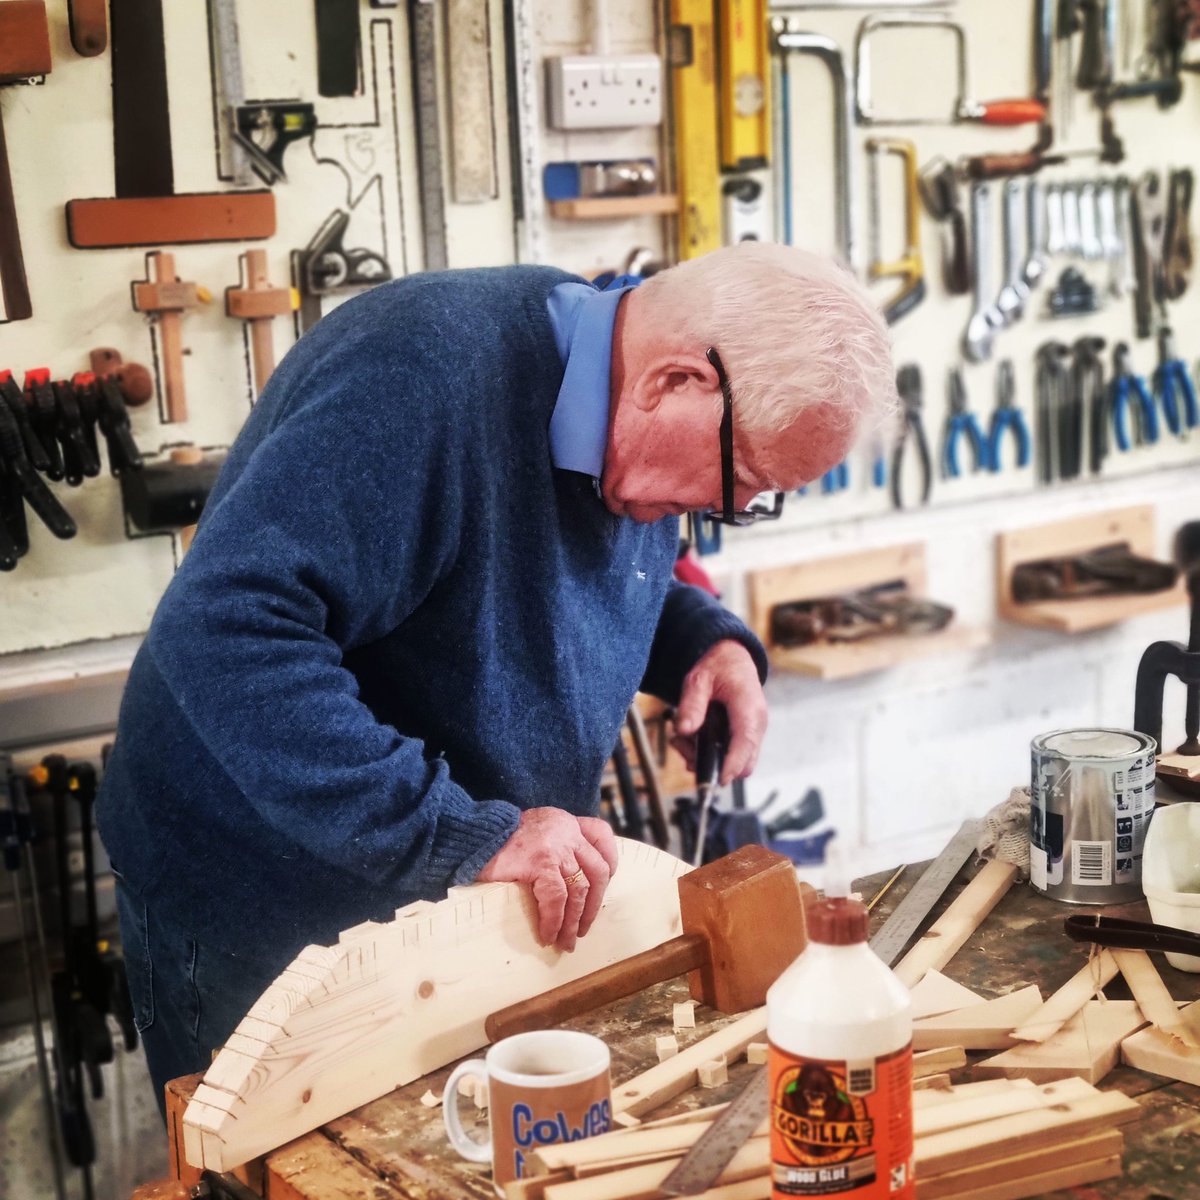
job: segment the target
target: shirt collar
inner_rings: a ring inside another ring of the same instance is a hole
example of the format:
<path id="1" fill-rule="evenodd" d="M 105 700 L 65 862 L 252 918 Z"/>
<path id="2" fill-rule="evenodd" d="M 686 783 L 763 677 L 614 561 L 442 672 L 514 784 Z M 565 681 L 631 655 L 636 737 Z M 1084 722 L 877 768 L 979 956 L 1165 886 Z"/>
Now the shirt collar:
<path id="1" fill-rule="evenodd" d="M 642 280 L 622 275 L 600 290 L 588 284 L 569 282 L 555 286 L 548 299 L 549 313 L 564 374 L 549 426 L 550 459 L 556 468 L 580 472 L 598 480 L 602 474 L 607 443 L 611 398 L 611 359 L 614 324 L 622 296 Z"/>

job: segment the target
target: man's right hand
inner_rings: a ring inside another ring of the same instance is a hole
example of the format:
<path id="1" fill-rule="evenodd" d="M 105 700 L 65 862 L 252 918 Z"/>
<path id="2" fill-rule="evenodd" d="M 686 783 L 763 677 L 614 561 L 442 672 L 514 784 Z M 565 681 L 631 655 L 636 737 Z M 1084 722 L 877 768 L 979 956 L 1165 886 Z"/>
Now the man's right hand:
<path id="1" fill-rule="evenodd" d="M 516 882 L 531 885 L 538 912 L 539 937 L 544 945 L 555 945 L 566 951 L 574 950 L 578 937 L 586 934 L 598 913 L 611 876 L 618 862 L 615 838 L 608 824 L 599 818 L 577 817 L 561 809 L 545 807 L 523 811 L 517 829 L 477 876 L 478 882 Z"/>

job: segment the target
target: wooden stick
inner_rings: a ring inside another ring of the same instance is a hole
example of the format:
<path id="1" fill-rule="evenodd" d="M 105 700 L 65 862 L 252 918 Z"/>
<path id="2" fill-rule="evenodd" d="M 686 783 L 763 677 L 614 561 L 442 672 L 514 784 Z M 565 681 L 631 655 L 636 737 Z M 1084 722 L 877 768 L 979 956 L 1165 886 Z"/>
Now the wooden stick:
<path id="1" fill-rule="evenodd" d="M 946 1196 L 944 1200 L 1018 1200 L 1119 1176 L 1123 1173 L 1122 1160 L 1119 1154 L 1046 1171 L 1010 1180 L 1003 1180 L 984 1187 L 972 1187 L 965 1191 Z M 928 1194 L 917 1181 L 917 1200 L 927 1200 Z"/>
<path id="2" fill-rule="evenodd" d="M 1017 866 L 997 861 L 989 861 L 894 969 L 897 977 L 910 988 L 915 987 L 929 970 L 941 970 L 965 943 L 1012 885 L 1018 874 Z"/>
<path id="3" fill-rule="evenodd" d="M 1121 1046 L 1121 1057 L 1123 1062 L 1138 1069 L 1200 1086 L 1200 1050 L 1190 1048 L 1157 1029 L 1147 1028 L 1126 1039 Z M 1200 1001 L 1183 1010 L 1181 1020 L 1191 1031 L 1200 1026 Z"/>
<path id="4" fill-rule="evenodd" d="M 1182 1017 L 1178 1006 L 1171 996 L 1146 951 L 1113 949 L 1112 954 L 1135 999 L 1148 1021 L 1164 1033 L 1190 1048 L 1200 1049 L 1200 1040 Z"/>
<path id="5" fill-rule="evenodd" d="M 915 1144 L 915 1161 L 918 1178 L 962 1169 L 980 1163 L 984 1157 L 996 1158 L 1058 1144 L 1072 1137 L 1115 1126 L 1137 1118 L 1143 1110 L 1137 1102 L 1117 1092 L 1103 1092 L 1049 1108 L 988 1121 L 968 1129 L 955 1130 L 921 1139 Z"/>
<path id="6" fill-rule="evenodd" d="M 1039 1087 L 1014 1089 L 994 1094 L 985 1094 L 962 1100 L 955 1104 L 938 1106 L 914 1113 L 913 1131 L 916 1138 L 924 1137 L 1014 1114 L 1032 1111 L 1097 1093 L 1095 1088 L 1081 1080 L 1071 1078 Z"/>
<path id="7" fill-rule="evenodd" d="M 911 990 L 912 1012 L 913 1020 L 941 1015 L 986 1003 L 985 998 L 934 970 L 930 970 Z"/>
<path id="8" fill-rule="evenodd" d="M 661 1105 L 674 1096 L 696 1085 L 699 1066 L 725 1054 L 727 1062 L 734 1062 L 745 1050 L 749 1043 L 762 1037 L 766 1028 L 766 1006 L 754 1010 L 709 1036 L 691 1045 L 675 1056 L 638 1075 L 613 1090 L 613 1110 L 639 1116 Z"/>
<path id="9" fill-rule="evenodd" d="M 956 1196 L 973 1196 L 1000 1180 L 1007 1182 L 1023 1179 L 1030 1175 L 1120 1155 L 1124 1145 L 1124 1136 L 1116 1129 L 1096 1132 L 1077 1140 L 985 1162 L 959 1171 L 917 1179 L 917 1195 L 920 1200 L 944 1200 Z"/>
<path id="10" fill-rule="evenodd" d="M 1042 1042 L 1054 1035 L 1094 997 L 1118 972 L 1117 962 L 1109 950 L 1103 950 L 1094 956 L 1066 983 L 1054 993 L 1026 1023 L 1014 1030 L 1013 1037 L 1018 1040 Z"/>
<path id="11" fill-rule="evenodd" d="M 915 1080 L 959 1069 L 966 1065 L 966 1054 L 962 1047 L 955 1046 L 935 1049 L 913 1054 L 913 1076 Z"/>
<path id="12" fill-rule="evenodd" d="M 971 1099 L 981 1096 L 1006 1094 L 1016 1091 L 1028 1090 L 1035 1086 L 1031 1081 L 1016 1079 L 1000 1078 L 947 1086 L 942 1088 L 923 1091 L 913 1097 L 914 1112 L 925 1110 L 948 1103 Z"/>

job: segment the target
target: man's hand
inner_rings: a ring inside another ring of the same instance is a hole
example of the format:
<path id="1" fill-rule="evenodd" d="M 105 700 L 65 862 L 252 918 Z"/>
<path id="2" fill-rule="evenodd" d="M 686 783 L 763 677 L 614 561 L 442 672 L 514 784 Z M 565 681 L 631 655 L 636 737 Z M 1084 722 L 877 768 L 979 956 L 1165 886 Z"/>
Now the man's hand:
<path id="1" fill-rule="evenodd" d="M 575 816 L 559 808 L 546 807 L 523 811 L 517 829 L 477 876 L 479 882 L 517 882 L 531 885 L 538 912 L 539 936 L 544 946 L 553 944 L 566 951 L 574 950 L 578 937 L 586 935 L 598 913 L 612 873 L 616 870 L 618 859 L 614 835 L 605 820 Z"/>
<path id="2" fill-rule="evenodd" d="M 725 704 L 730 722 L 730 743 L 720 779 L 722 786 L 749 775 L 755 767 L 767 725 L 768 708 L 754 661 L 742 643 L 723 639 L 708 650 L 685 677 L 675 719 L 676 737 L 672 742 L 685 757 L 690 768 L 694 769 L 695 734 L 703 723 L 710 701 L 717 700 Z"/>

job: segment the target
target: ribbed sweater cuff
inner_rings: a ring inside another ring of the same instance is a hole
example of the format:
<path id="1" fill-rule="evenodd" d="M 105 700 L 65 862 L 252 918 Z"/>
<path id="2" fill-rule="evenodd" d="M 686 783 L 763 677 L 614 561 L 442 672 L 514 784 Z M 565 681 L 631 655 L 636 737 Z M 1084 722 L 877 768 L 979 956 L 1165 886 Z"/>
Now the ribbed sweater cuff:
<path id="1" fill-rule="evenodd" d="M 731 613 L 726 612 L 717 617 L 705 631 L 699 641 L 699 652 L 693 661 L 692 665 L 710 649 L 720 641 L 731 640 L 743 645 L 751 655 L 758 673 L 760 682 L 765 682 L 768 674 L 768 660 L 766 652 L 761 642 L 742 621 Z"/>
<path id="2" fill-rule="evenodd" d="M 439 814 L 429 861 L 429 871 L 447 886 L 463 885 L 473 882 L 483 868 L 517 828 L 521 810 L 507 801 L 475 801 L 464 799 L 452 807 L 446 806 Z"/>

